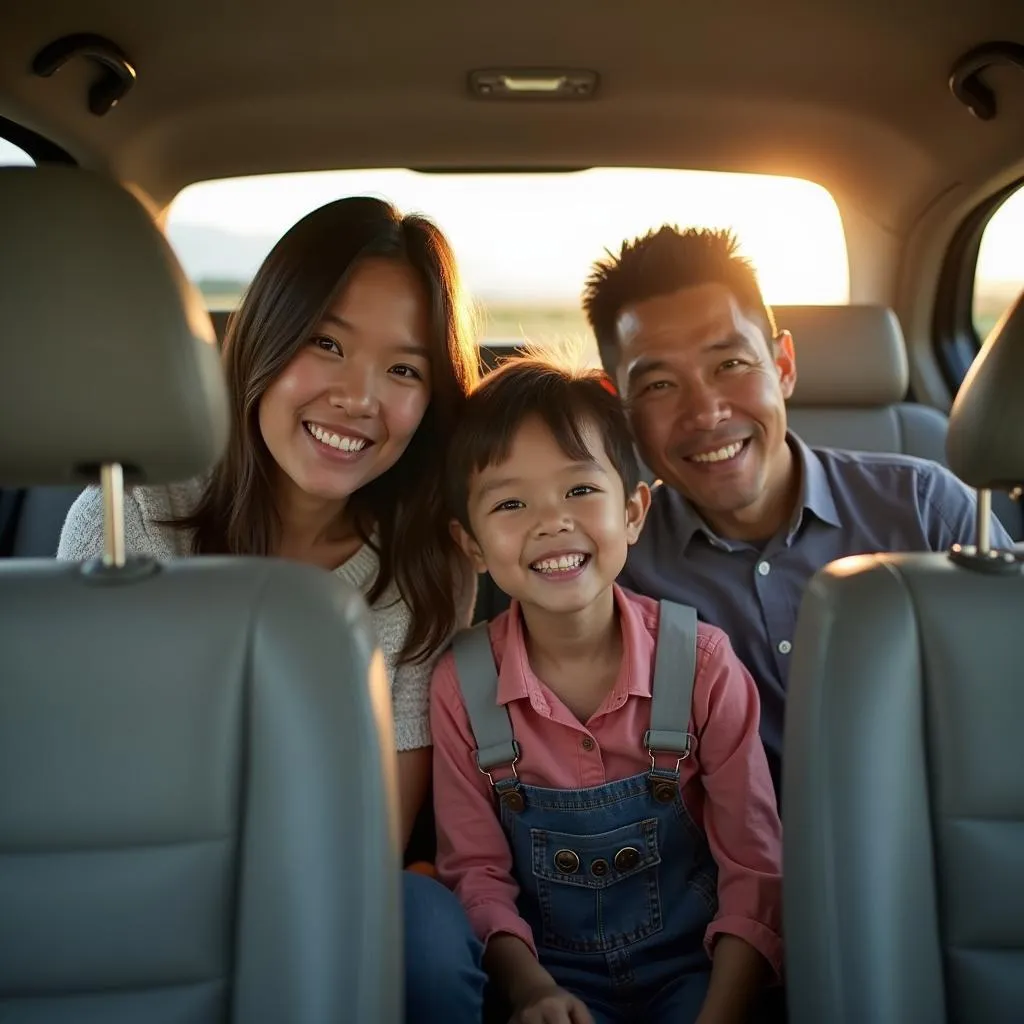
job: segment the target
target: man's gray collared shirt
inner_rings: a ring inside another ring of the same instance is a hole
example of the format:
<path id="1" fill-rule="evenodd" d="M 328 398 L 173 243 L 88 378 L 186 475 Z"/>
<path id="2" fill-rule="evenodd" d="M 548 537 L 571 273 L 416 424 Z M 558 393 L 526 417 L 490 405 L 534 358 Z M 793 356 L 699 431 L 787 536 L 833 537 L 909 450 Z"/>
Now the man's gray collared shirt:
<path id="1" fill-rule="evenodd" d="M 810 448 L 791 432 L 788 438 L 801 467 L 801 497 L 791 523 L 762 547 L 717 537 L 685 498 L 664 484 L 656 487 L 648 520 L 618 582 L 644 595 L 694 605 L 702 619 L 723 629 L 756 681 L 761 697 L 761 733 L 778 793 L 786 686 L 794 631 L 803 591 L 812 574 L 828 563 L 843 556 L 886 551 L 944 551 L 954 543 L 974 543 L 976 498 L 951 472 L 933 462 L 908 456 Z M 1013 542 L 993 516 L 993 546 L 1008 546 Z"/>

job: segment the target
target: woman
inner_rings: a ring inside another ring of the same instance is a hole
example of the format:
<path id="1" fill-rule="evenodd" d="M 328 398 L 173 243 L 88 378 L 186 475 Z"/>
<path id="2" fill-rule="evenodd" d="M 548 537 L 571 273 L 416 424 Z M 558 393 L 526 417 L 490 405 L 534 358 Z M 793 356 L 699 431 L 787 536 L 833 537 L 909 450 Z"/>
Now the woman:
<path id="1" fill-rule="evenodd" d="M 403 217 L 389 204 L 365 197 L 335 201 L 307 215 L 281 238 L 258 271 L 228 329 L 223 355 L 231 402 L 231 433 L 226 453 L 207 479 L 158 488 L 135 488 L 125 496 L 126 550 L 162 558 L 192 554 L 268 555 L 289 558 L 332 570 L 364 593 L 388 670 L 393 698 L 403 841 L 407 842 L 428 788 L 431 762 L 427 691 L 433 663 L 455 629 L 469 623 L 473 594 L 472 575 L 450 536 L 439 485 L 449 438 L 477 374 L 477 355 L 464 330 L 456 267 L 449 243 L 434 225 L 422 217 Z M 407 1019 L 480 1020 L 484 976 L 479 967 L 480 949 L 454 896 L 430 878 L 404 872 Z M 81 560 L 103 551 L 101 493 L 90 487 L 72 506 L 62 532 L 58 558 Z M 468 979 L 474 1005 L 462 996 Z"/>

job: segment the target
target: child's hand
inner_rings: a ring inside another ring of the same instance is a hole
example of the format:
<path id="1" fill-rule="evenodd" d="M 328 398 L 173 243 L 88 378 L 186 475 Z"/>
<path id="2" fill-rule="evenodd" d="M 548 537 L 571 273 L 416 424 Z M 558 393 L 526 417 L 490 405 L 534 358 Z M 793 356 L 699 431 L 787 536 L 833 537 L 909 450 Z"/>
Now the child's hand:
<path id="1" fill-rule="evenodd" d="M 583 1002 L 562 988 L 556 987 L 546 987 L 530 993 L 526 999 L 517 1009 L 510 1024 L 595 1024 L 594 1019 Z"/>

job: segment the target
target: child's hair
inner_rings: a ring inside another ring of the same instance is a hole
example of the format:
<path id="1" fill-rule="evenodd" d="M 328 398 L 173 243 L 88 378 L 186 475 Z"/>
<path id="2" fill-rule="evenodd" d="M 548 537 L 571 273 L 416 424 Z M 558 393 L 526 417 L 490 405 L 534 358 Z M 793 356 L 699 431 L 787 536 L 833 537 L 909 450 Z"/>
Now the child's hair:
<path id="1" fill-rule="evenodd" d="M 468 509 L 469 484 L 473 474 L 507 459 L 516 434 L 525 420 L 538 417 L 550 431 L 561 450 L 571 459 L 585 461 L 593 458 L 583 434 L 589 426 L 597 430 L 608 458 L 622 480 L 627 499 L 634 493 L 640 481 L 640 469 L 622 403 L 606 374 L 602 370 L 558 365 L 550 355 L 529 354 L 521 358 L 513 358 L 490 373 L 470 395 L 448 450 L 447 497 L 450 512 L 469 532 Z"/>

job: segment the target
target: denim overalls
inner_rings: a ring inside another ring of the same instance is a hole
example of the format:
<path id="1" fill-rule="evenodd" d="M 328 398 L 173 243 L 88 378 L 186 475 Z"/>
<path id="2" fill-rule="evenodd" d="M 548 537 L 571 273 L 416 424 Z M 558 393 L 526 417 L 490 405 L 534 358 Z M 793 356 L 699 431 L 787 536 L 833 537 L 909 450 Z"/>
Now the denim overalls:
<path id="1" fill-rule="evenodd" d="M 681 798 L 679 765 L 692 751 L 697 739 L 688 733 L 696 659 L 696 614 L 692 608 L 662 601 L 653 681 L 650 729 L 636 740 L 650 754 L 651 769 L 632 777 L 585 789 L 557 790 L 522 784 L 514 768 L 520 752 L 506 709 L 496 702 L 497 674 L 485 623 L 457 635 L 453 648 L 462 693 L 477 746 L 477 766 L 489 778 L 497 796 L 501 822 L 510 842 L 516 880 L 520 887 L 518 911 L 532 929 L 541 963 L 561 985 L 582 999 L 600 1023 L 634 1020 L 686 1024 L 697 1017 L 707 986 L 711 964 L 703 945 L 704 935 L 717 910 L 717 870 L 705 836 L 691 818 Z"/>

